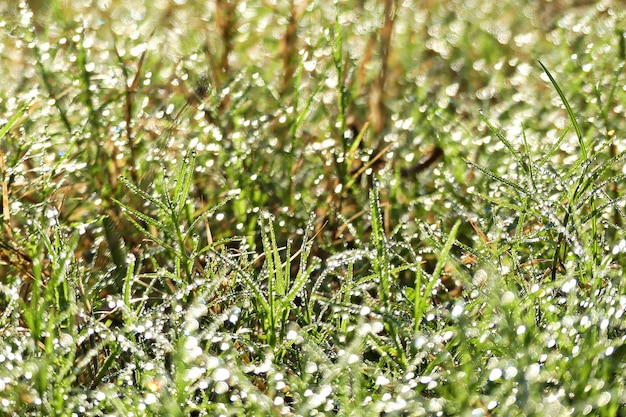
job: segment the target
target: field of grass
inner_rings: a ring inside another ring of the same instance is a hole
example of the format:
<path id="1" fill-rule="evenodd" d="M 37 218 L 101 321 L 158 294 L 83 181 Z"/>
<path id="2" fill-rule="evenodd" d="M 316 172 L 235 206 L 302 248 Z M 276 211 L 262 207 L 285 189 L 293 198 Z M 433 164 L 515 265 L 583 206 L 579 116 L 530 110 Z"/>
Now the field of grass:
<path id="1" fill-rule="evenodd" d="M 41 416 L 392 415 L 403 416 L 626 416 L 626 217 L 626 14 L 620 1 L 568 1 L 206 0 L 0 0 L 0 415 Z"/>

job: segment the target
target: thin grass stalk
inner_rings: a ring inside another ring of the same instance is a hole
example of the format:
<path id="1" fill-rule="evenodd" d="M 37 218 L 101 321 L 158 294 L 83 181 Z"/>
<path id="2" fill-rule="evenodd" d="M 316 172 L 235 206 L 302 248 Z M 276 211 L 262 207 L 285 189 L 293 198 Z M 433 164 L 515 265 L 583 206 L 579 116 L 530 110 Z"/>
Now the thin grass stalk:
<path id="1" fill-rule="evenodd" d="M 583 187 L 589 167 L 589 158 L 582 134 L 574 113 L 564 93 L 552 75 L 540 60 L 539 63 L 560 97 L 566 109 L 575 131 L 578 140 L 581 153 L 581 161 L 583 165 L 583 169 L 579 176 L 577 185 L 573 194 L 572 194 L 562 223 L 564 228 L 568 227 L 570 217 L 579 198 L 581 193 L 583 193 L 587 187 Z M 561 247 L 565 242 L 562 233 L 557 240 L 557 246 L 553 260 L 551 276 L 554 282 L 559 266 L 563 264 L 565 255 L 565 249 Z M 598 245 L 598 236 L 597 217 L 591 217 L 592 246 L 591 251 L 593 259 L 593 264 L 596 265 L 601 256 Z M 587 275 L 590 279 L 593 275 L 593 266 L 587 263 Z M 595 209 L 595 199 L 591 195 L 590 202 L 590 206 L 592 213 Z"/>
<path id="2" fill-rule="evenodd" d="M 426 287 L 421 297 L 419 293 L 420 288 L 416 288 L 415 302 L 420 304 L 416 306 L 414 312 L 414 319 L 415 321 L 414 328 L 418 329 L 421 324 L 424 315 L 426 311 L 426 304 L 429 300 L 435 286 L 439 280 L 444 267 L 448 260 L 458 232 L 461 222 L 460 220 L 457 220 L 448 235 L 448 237 L 439 254 L 437 263 L 432 275 L 426 285 Z"/>

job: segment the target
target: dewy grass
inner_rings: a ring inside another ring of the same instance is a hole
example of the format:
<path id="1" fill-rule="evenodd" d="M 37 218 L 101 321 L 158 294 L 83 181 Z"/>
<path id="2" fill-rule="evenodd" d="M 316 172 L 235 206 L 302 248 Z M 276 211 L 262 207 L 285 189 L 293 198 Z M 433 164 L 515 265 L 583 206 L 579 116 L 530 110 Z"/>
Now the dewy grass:
<path id="1" fill-rule="evenodd" d="M 247 2 L 30 1 L 0 6 L 0 190 L 0 415 L 65 415 L 302 415 L 623 416 L 626 405 L 626 281 L 622 270 L 626 262 L 624 168 L 625 143 L 624 11 L 613 2 L 574 6 L 557 0 L 544 9 L 527 2 L 330 2 Z"/>

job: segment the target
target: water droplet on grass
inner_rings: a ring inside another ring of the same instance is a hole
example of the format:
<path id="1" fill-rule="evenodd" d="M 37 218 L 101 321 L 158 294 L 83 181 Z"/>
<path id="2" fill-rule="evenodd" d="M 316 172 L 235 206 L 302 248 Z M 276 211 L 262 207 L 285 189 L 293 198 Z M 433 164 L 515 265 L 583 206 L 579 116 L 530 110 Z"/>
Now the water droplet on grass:
<path id="1" fill-rule="evenodd" d="M 531 364 L 526 370 L 524 375 L 525 379 L 529 382 L 531 382 L 535 381 L 538 377 L 540 373 L 541 367 L 540 365 L 535 363 L 536 364 Z"/>
<path id="2" fill-rule="evenodd" d="M 451 317 L 455 319 L 459 317 L 463 314 L 464 310 L 464 304 L 461 302 L 457 302 L 453 308 L 451 312 Z"/>
<path id="3" fill-rule="evenodd" d="M 503 373 L 501 369 L 499 368 L 494 368 L 490 373 L 488 378 L 490 381 L 494 381 L 499 379 L 501 378 Z"/>
<path id="4" fill-rule="evenodd" d="M 229 391 L 229 386 L 226 382 L 220 381 L 221 382 L 217 382 L 214 387 L 213 390 L 216 394 L 224 394 Z"/>

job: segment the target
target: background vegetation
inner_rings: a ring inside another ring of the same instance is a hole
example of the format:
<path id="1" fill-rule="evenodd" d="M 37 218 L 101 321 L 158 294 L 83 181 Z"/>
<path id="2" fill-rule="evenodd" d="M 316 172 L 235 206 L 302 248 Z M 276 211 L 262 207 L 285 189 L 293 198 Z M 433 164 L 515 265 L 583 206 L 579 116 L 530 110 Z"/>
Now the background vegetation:
<path id="1" fill-rule="evenodd" d="M 0 411 L 7 415 L 524 415 L 625 415 L 626 395 L 624 190 L 626 16 L 618 1 L 415 1 L 127 0 L 27 1 L 0 1 L 0 182 Z"/>

